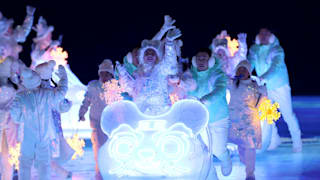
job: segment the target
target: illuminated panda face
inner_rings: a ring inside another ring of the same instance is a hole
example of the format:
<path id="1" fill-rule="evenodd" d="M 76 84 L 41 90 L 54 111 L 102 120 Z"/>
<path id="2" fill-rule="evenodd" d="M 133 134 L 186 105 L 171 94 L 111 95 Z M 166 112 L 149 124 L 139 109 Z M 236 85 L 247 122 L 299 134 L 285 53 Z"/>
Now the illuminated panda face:
<path id="1" fill-rule="evenodd" d="M 195 101 L 185 100 L 175 104 L 169 112 L 161 116 L 149 116 L 142 114 L 132 102 L 125 101 L 112 105 L 108 111 L 107 107 L 103 112 L 101 125 L 104 132 L 109 136 L 109 141 L 105 144 L 106 148 L 101 148 L 99 156 L 100 160 L 104 155 L 104 160 L 108 159 L 108 163 L 103 165 L 99 162 L 99 167 L 107 168 L 109 174 L 120 177 L 125 176 L 159 176 L 178 177 L 192 172 L 192 167 L 197 162 L 201 164 L 197 157 L 197 153 L 201 151 L 195 137 L 206 125 L 208 120 L 208 113 L 204 107 Z M 197 111 L 197 116 L 190 114 Z M 197 125 L 194 125 L 196 121 Z"/>

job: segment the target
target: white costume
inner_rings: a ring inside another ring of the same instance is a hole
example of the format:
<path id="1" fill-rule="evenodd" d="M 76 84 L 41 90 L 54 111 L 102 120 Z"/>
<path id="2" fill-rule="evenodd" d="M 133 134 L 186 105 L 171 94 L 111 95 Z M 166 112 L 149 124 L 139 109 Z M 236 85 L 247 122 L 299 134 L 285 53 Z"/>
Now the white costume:
<path id="1" fill-rule="evenodd" d="M 140 66 L 137 71 L 134 78 L 125 76 L 125 69 L 120 67 L 120 78 L 125 79 L 126 83 L 127 90 L 132 97 L 134 101 L 142 112 L 153 115 L 160 114 L 166 112 L 169 108 L 171 104 L 169 97 L 168 87 L 168 83 L 167 79 L 169 75 L 175 75 L 177 72 L 177 59 L 176 51 L 173 40 L 181 35 L 179 30 L 176 29 L 169 32 L 166 39 L 164 53 L 163 55 L 160 50 L 161 42 L 156 40 L 144 40 L 139 51 L 139 62 Z M 152 49 L 156 52 L 158 61 L 155 65 L 151 65 L 144 63 L 144 54 L 147 49 Z"/>
<path id="2" fill-rule="evenodd" d="M 1 163 L 0 168 L 2 168 L 1 177 L 2 180 L 12 180 L 13 170 L 12 164 L 11 166 L 8 161 L 9 157 L 9 148 L 16 146 L 17 140 L 16 142 L 17 130 L 17 125 L 12 121 L 9 110 L 10 110 L 10 106 L 16 94 L 16 90 L 13 83 L 9 79 L 12 73 L 11 68 L 15 62 L 12 57 L 7 57 L 4 61 L 0 63 L 0 141 Z"/>
<path id="3" fill-rule="evenodd" d="M 298 121 L 294 113 L 292 108 L 291 95 L 291 89 L 289 83 L 289 79 L 286 65 L 284 59 L 284 52 L 282 48 L 279 43 L 278 39 L 272 34 L 269 40 L 269 45 L 264 45 L 260 44 L 260 40 L 258 36 L 256 38 L 256 44 L 251 47 L 249 52 L 248 59 L 255 70 L 260 79 L 261 80 L 266 83 L 267 88 L 268 92 L 268 97 L 273 101 L 279 103 L 281 112 L 284 120 L 287 124 L 290 132 L 293 143 L 293 152 L 301 152 L 302 148 L 301 133 Z M 272 137 L 271 142 L 263 142 L 263 144 L 270 144 L 269 149 L 273 149 L 277 147 L 280 143 L 280 138 L 278 134 L 276 126 L 273 123 L 272 132 Z"/>
<path id="4" fill-rule="evenodd" d="M 229 108 L 230 117 L 231 125 L 229 131 L 229 140 L 233 143 L 237 144 L 238 146 L 240 161 L 245 164 L 247 177 L 254 177 L 255 161 L 255 150 L 261 148 L 261 143 L 262 139 L 260 122 L 258 108 L 260 104 L 259 104 L 266 96 L 266 86 L 260 86 L 260 88 L 256 82 L 249 78 L 250 79 L 244 80 L 233 80 L 230 87 L 231 97 Z M 240 67 L 244 67 L 250 72 L 251 70 L 250 63 L 247 61 L 242 61 L 237 66 L 236 70 Z"/>
<path id="5" fill-rule="evenodd" d="M 19 124 L 22 131 L 23 129 L 23 137 L 18 138 L 21 143 L 21 151 L 19 173 L 19 179 L 27 180 L 31 179 L 31 166 L 35 160 L 35 166 L 38 167 L 39 173 L 39 178 L 42 180 L 50 179 L 51 144 L 53 140 L 57 139 L 52 114 L 52 109 L 56 109 L 59 104 L 64 98 L 67 91 L 67 76 L 65 70 L 62 66 L 59 66 L 59 77 L 61 78 L 56 89 L 46 89 L 38 88 L 41 82 L 41 78 L 36 72 L 26 69 L 21 73 L 22 84 L 27 90 L 18 93 L 12 104 L 10 111 L 13 121 Z"/>
<path id="6" fill-rule="evenodd" d="M 65 99 L 59 103 L 59 106 L 52 110 L 53 121 L 55 126 L 55 130 L 57 134 L 58 139 L 52 144 L 52 157 L 53 159 L 51 163 L 51 166 L 55 171 L 58 174 L 63 178 L 72 176 L 72 173 L 64 169 L 61 165 L 68 161 L 73 157 L 74 151 L 66 141 L 63 135 L 63 133 L 61 125 L 61 117 L 60 113 L 64 113 L 69 111 L 72 105 L 72 103 L 66 99 Z M 56 64 L 54 60 L 49 61 L 41 64 L 35 67 L 36 71 L 40 76 L 42 80 L 41 82 L 41 86 L 40 87 L 44 89 L 55 89 L 55 87 L 50 84 L 50 80 Z"/>
<path id="7" fill-rule="evenodd" d="M 69 99 L 73 104 L 71 108 L 68 112 L 61 114 L 63 122 L 63 127 L 68 127 L 73 128 L 73 124 L 77 122 L 76 121 L 78 114 L 81 104 L 84 98 L 84 95 L 87 89 L 86 87 L 77 77 L 71 70 L 68 64 L 63 64 L 64 59 L 57 59 L 53 58 L 51 53 L 59 46 L 61 42 L 56 40 L 54 41 L 47 37 L 51 35 L 54 28 L 53 26 L 48 26 L 46 21 L 44 18 L 40 17 L 37 25 L 35 29 L 37 36 L 34 40 L 35 44 L 33 50 L 32 48 L 31 57 L 32 61 L 31 65 L 31 69 L 34 69 L 38 65 L 42 63 L 46 62 L 50 60 L 55 60 L 57 64 L 51 78 L 56 82 L 60 81 L 56 74 L 57 70 L 57 65 L 58 65 L 61 64 L 65 67 L 67 73 L 68 79 L 68 91 L 65 98 Z M 43 45 L 41 44 L 46 44 L 46 47 L 39 47 Z"/>
<path id="8" fill-rule="evenodd" d="M 228 42 L 226 38 L 228 35 L 226 31 L 222 31 L 216 38 L 214 38 L 212 43 L 210 47 L 214 55 L 217 59 L 216 53 L 217 54 L 219 50 L 223 50 L 225 52 L 225 56 L 227 57 L 219 58 L 222 66 L 222 70 L 231 78 L 233 77 L 235 73 L 235 69 L 239 62 L 246 59 L 247 53 L 246 34 L 242 33 L 238 34 L 238 42 L 239 44 L 238 51 L 232 56 L 229 49 L 228 48 Z"/>
<path id="9" fill-rule="evenodd" d="M 100 124 L 101 115 L 104 109 L 107 105 L 103 95 L 104 95 L 103 83 L 99 80 L 93 80 L 89 82 L 88 87 L 86 94 L 79 111 L 79 119 L 84 118 L 84 117 L 90 106 L 90 115 L 89 113 L 90 121 L 90 125 L 92 129 L 91 141 L 93 146 L 94 156 L 96 164 L 95 169 L 96 173 L 96 177 L 100 177 L 100 171 L 98 165 L 98 151 L 103 144 L 108 140 L 108 137 L 102 132 Z M 106 59 L 99 65 L 99 69 L 98 74 L 100 74 L 100 72 L 107 72 L 113 75 L 113 65 L 111 60 Z"/>

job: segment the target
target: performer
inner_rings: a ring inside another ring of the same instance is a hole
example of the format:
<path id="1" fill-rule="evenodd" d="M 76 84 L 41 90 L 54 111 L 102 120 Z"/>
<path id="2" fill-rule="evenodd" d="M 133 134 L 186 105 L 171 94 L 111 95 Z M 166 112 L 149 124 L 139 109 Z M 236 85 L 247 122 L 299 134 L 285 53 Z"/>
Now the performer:
<path id="1" fill-rule="evenodd" d="M 11 68 L 14 61 L 12 57 L 8 57 L 2 62 L 0 62 L 0 145 L 1 143 L 0 152 L 0 167 L 2 167 L 1 178 L 3 180 L 11 180 L 13 175 L 13 168 L 11 164 L 10 166 L 9 159 L 9 148 L 17 146 L 17 125 L 13 122 L 9 112 L 11 104 L 15 97 L 17 90 L 15 84 L 14 85 L 10 79 L 11 74 Z"/>
<path id="2" fill-rule="evenodd" d="M 21 142 L 21 151 L 19 169 L 19 179 L 30 180 L 31 178 L 31 167 L 34 161 L 35 165 L 38 169 L 39 175 L 39 179 L 44 180 L 50 179 L 51 148 L 51 143 L 57 139 L 53 121 L 52 110 L 59 105 L 59 103 L 63 100 L 68 88 L 67 85 L 67 75 L 63 66 L 59 66 L 58 75 L 61 80 L 60 80 L 56 89 L 49 89 L 39 88 L 41 81 L 40 76 L 35 72 L 29 69 L 24 69 L 21 74 L 22 85 L 26 88 L 26 90 L 18 93 L 12 104 L 10 111 L 13 121 L 19 125 L 23 130 L 23 137 L 19 137 L 19 142 Z"/>
<path id="3" fill-rule="evenodd" d="M 228 107 L 226 97 L 227 78 L 225 74 L 221 69 L 220 62 L 213 57 L 209 48 L 205 48 L 199 50 L 196 56 L 192 58 L 192 68 L 187 72 L 192 74 L 191 78 L 195 80 L 197 86 L 195 90 L 189 92 L 189 95 L 195 97 L 204 103 L 208 109 L 210 113 L 209 118 L 209 128 L 211 133 L 213 154 L 221 161 L 221 168 L 223 175 L 227 176 L 231 173 L 232 169 L 232 163 L 230 158 L 229 153 L 226 147 L 228 135 L 229 122 L 228 111 Z"/>
<path id="4" fill-rule="evenodd" d="M 69 100 L 65 99 L 59 103 L 59 106 L 55 107 L 56 108 L 52 110 L 52 114 L 54 122 L 54 127 L 56 131 L 58 139 L 53 143 L 52 152 L 52 157 L 51 166 L 56 172 L 59 175 L 63 178 L 71 178 L 72 176 L 72 172 L 70 172 L 63 168 L 62 165 L 63 164 L 71 159 L 73 154 L 74 154 L 74 151 L 69 145 L 66 141 L 63 135 L 63 133 L 61 125 L 61 117 L 60 113 L 63 113 L 69 111 L 72 105 L 72 104 Z M 47 62 L 37 65 L 35 69 L 38 74 L 40 75 L 41 79 L 41 83 L 40 88 L 47 89 L 55 89 L 56 87 L 51 85 L 52 78 L 52 74 L 54 70 L 55 65 L 56 65 L 55 61 L 52 60 Z"/>
<path id="5" fill-rule="evenodd" d="M 102 84 L 112 79 L 114 75 L 114 70 L 113 65 L 111 60 L 105 59 L 99 66 L 99 70 L 98 72 L 99 76 L 99 80 L 93 80 L 89 82 L 87 91 L 81 107 L 79 111 L 79 117 L 80 121 L 86 121 L 84 116 L 90 106 L 90 125 L 92 129 L 92 133 L 91 140 L 93 146 L 94 154 L 96 165 L 95 169 L 96 173 L 96 179 L 102 179 L 99 169 L 98 164 L 98 151 L 101 146 L 107 141 L 108 137 L 103 133 L 100 125 L 100 121 L 101 115 L 106 105 L 105 99 L 100 96 L 105 93 Z"/>
<path id="6" fill-rule="evenodd" d="M 5 46 L 7 47 L 6 50 L 9 51 L 9 56 L 11 56 L 16 59 L 20 58 L 19 57 L 19 53 L 22 51 L 22 47 L 17 43 L 22 43 L 26 41 L 26 37 L 29 35 L 33 23 L 35 8 L 30 6 L 26 6 L 27 15 L 22 25 L 19 25 L 15 28 L 12 27 L 14 22 L 12 19 L 8 19 L 3 16 L 1 12 L 0 13 L 0 44 L 6 44 Z M 0 53 L 1 55 L 1 51 L 0 49 Z"/>
<path id="7" fill-rule="evenodd" d="M 232 55 L 228 47 L 228 42 L 227 37 L 231 38 L 230 37 L 227 33 L 228 32 L 224 30 L 218 35 L 214 38 L 212 43 L 210 47 L 213 52 L 214 56 L 220 60 L 222 67 L 222 69 L 230 79 L 234 76 L 236 66 L 241 60 L 246 59 L 247 53 L 247 48 L 246 39 L 247 35 L 244 33 L 239 33 L 238 36 L 238 40 L 239 46 L 237 51 Z"/>
<path id="8" fill-rule="evenodd" d="M 298 120 L 295 115 L 292 108 L 291 95 L 291 90 L 289 82 L 288 71 L 284 59 L 284 52 L 282 48 L 279 43 L 279 41 L 274 34 L 273 34 L 267 29 L 263 28 L 256 37 L 256 41 L 254 45 L 250 48 L 249 53 L 248 59 L 252 66 L 252 71 L 254 68 L 259 78 L 262 83 L 266 83 L 268 93 L 268 97 L 275 102 L 279 103 L 281 112 L 284 120 L 287 124 L 290 132 L 293 143 L 293 152 L 301 152 L 302 150 L 301 131 L 299 125 Z M 275 149 L 281 142 L 275 124 L 273 124 L 272 130 L 272 134 L 271 143 L 268 150 Z"/>
<path id="9" fill-rule="evenodd" d="M 182 35 L 179 29 L 176 29 L 169 31 L 166 37 L 165 48 L 164 54 L 161 54 L 161 42 L 157 40 L 144 40 L 139 51 L 139 67 L 135 72 L 133 77 L 128 77 L 124 68 L 120 66 L 117 67 L 120 73 L 120 78 L 125 79 L 127 90 L 133 98 L 133 100 L 138 106 L 141 111 L 147 114 L 153 115 L 160 114 L 166 112 L 169 108 L 171 103 L 170 102 L 168 90 L 168 83 L 167 79 L 169 75 L 175 75 L 177 72 L 177 60 L 176 51 L 174 45 L 174 40 Z"/>
<path id="10" fill-rule="evenodd" d="M 240 161 L 245 164 L 246 168 L 246 180 L 251 180 L 255 179 L 254 170 L 255 168 L 256 150 L 257 149 L 261 148 L 261 128 L 260 124 L 258 108 L 262 99 L 266 97 L 266 88 L 263 86 L 259 87 L 257 83 L 250 78 L 251 67 L 249 62 L 246 60 L 240 62 L 236 68 L 236 77 L 238 78 L 233 79 L 232 83 L 230 87 L 231 97 L 229 107 L 231 126 L 229 132 L 229 138 L 230 142 L 234 143 L 238 146 Z"/>

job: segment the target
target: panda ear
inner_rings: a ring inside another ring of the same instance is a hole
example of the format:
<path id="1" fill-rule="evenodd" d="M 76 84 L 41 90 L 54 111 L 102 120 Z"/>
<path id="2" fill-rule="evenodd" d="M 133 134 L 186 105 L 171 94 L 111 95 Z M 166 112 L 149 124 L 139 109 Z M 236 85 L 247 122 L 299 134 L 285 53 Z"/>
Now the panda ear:
<path id="1" fill-rule="evenodd" d="M 138 127 L 138 124 L 139 120 L 143 119 L 142 114 L 138 108 L 133 102 L 123 100 L 125 101 L 120 101 L 115 103 L 111 106 L 107 106 L 104 110 L 101 117 L 101 127 L 104 133 L 109 136 L 109 139 L 111 136 L 113 131 L 117 128 L 122 124 L 126 124 L 133 128 L 134 129 Z"/>
<path id="2" fill-rule="evenodd" d="M 175 114 L 175 119 L 176 119 L 175 123 L 182 123 L 187 127 L 191 129 L 194 136 L 198 135 L 203 129 L 207 126 L 209 118 L 209 113 L 205 106 L 201 103 L 198 101 L 188 99 L 190 100 L 185 99 L 187 100 L 182 100 L 175 103 L 172 108 L 172 114 Z"/>

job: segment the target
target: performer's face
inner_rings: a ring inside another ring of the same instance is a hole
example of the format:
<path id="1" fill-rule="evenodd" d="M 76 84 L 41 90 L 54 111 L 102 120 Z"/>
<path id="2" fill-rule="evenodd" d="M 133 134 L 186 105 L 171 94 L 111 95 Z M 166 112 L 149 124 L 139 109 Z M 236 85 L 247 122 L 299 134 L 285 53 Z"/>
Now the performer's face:
<path id="1" fill-rule="evenodd" d="M 112 79 L 113 77 L 114 76 L 110 73 L 105 71 L 103 71 L 99 73 L 100 80 L 103 84 L 104 83 Z"/>
<path id="2" fill-rule="evenodd" d="M 226 55 L 225 51 L 223 49 L 219 49 L 216 54 L 219 59 L 225 60 L 227 56 Z"/>
<path id="3" fill-rule="evenodd" d="M 155 51 L 156 50 L 151 49 L 147 49 L 144 53 L 144 63 L 151 64 L 155 64 L 157 60 L 157 55 Z"/>
<path id="4" fill-rule="evenodd" d="M 245 80 L 249 78 L 249 73 L 247 69 L 248 68 L 242 67 L 240 67 L 237 69 L 236 76 L 242 76 L 241 80 Z"/>
<path id="5" fill-rule="evenodd" d="M 209 54 L 205 52 L 199 52 L 196 56 L 196 63 L 198 71 L 204 71 L 208 69 Z"/>
<path id="6" fill-rule="evenodd" d="M 269 44 L 269 40 L 271 35 L 271 33 L 268 29 L 264 28 L 262 29 L 261 29 L 258 36 L 260 40 L 260 43 L 263 45 L 267 45 Z"/>

